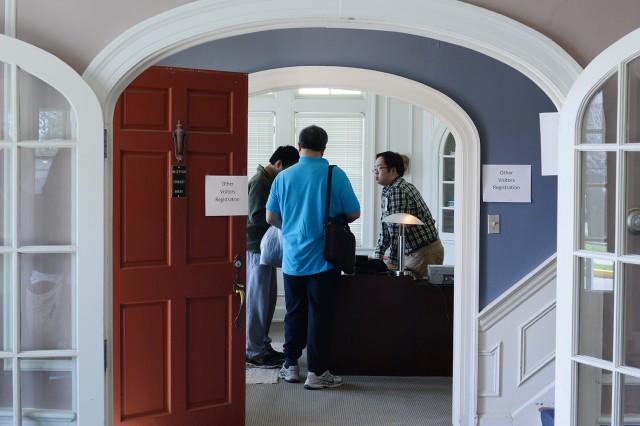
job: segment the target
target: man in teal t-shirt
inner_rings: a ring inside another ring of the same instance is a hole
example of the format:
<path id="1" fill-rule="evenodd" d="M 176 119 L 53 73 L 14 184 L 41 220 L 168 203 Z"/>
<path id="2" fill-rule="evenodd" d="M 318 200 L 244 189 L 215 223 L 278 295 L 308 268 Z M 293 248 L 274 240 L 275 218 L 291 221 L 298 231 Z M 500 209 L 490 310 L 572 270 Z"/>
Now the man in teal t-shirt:
<path id="1" fill-rule="evenodd" d="M 272 185 L 266 208 L 267 222 L 282 229 L 283 245 L 283 260 L 282 267 L 285 291 L 286 312 L 284 324 L 285 328 L 285 342 L 284 346 L 285 362 L 279 374 L 287 382 L 300 382 L 298 361 L 306 345 L 308 370 L 305 389 L 317 389 L 340 386 L 343 378 L 331 374 L 327 368 L 329 335 L 335 310 L 335 301 L 340 271 L 323 258 L 323 225 L 329 162 L 323 158 L 328 138 L 327 133 L 320 127 L 313 125 L 302 130 L 299 137 L 300 161 L 277 175 Z M 360 217 L 360 206 L 349 180 L 342 169 L 333 167 L 330 203 L 330 217 L 342 216 L 348 223 Z"/>

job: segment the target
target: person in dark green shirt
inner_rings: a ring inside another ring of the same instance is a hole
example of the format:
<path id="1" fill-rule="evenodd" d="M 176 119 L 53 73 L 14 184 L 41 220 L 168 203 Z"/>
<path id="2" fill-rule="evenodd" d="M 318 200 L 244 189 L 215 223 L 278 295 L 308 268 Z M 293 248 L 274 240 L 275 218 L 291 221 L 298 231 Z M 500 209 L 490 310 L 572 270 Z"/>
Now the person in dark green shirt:
<path id="1" fill-rule="evenodd" d="M 277 283 L 276 266 L 260 264 L 260 242 L 270 226 L 266 221 L 266 204 L 273 181 L 278 173 L 299 161 L 299 152 L 295 147 L 289 145 L 278 147 L 269 160 L 269 164 L 265 166 L 258 165 L 257 172 L 250 180 L 248 184 L 248 216 L 247 220 L 246 265 L 246 363 L 247 367 L 270 368 L 279 368 L 284 360 L 284 353 L 275 351 L 272 347 L 269 332 L 275 309 L 277 298 Z"/>

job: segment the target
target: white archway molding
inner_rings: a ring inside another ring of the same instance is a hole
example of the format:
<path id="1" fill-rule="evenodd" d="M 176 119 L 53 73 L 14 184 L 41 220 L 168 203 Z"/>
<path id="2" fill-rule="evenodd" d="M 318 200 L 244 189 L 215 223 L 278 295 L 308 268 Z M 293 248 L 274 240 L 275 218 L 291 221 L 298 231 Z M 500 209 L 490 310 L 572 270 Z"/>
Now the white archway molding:
<path id="1" fill-rule="evenodd" d="M 232 2 L 219 0 L 200 0 L 168 11 L 144 21 L 128 30 L 112 42 L 91 62 L 83 76 L 96 93 L 107 117 L 113 109 L 117 97 L 132 80 L 143 70 L 164 58 L 187 48 L 210 41 L 259 31 L 290 28 L 328 27 L 392 31 L 432 38 L 472 49 L 512 66 L 534 81 L 550 98 L 559 110 L 566 94 L 582 69 L 567 53 L 545 36 L 517 22 L 495 13 L 466 3 L 437 0 L 378 2 L 373 8 L 369 0 L 327 0 L 323 2 L 312 0 L 241 0 Z"/>
<path id="2" fill-rule="evenodd" d="M 456 141 L 456 187 L 455 244 L 457 261 L 455 267 L 456 286 L 454 292 L 454 349 L 453 372 L 453 425 L 472 425 L 476 412 L 477 390 L 477 332 L 479 249 L 480 165 L 480 140 L 476 127 L 465 111 L 444 94 L 420 83 L 393 75 L 372 70 L 337 67 L 292 67 L 254 73 L 249 76 L 249 95 L 308 86 L 318 86 L 361 90 L 400 99 L 432 113 L 450 130 Z"/>
<path id="3" fill-rule="evenodd" d="M 168 11 L 145 21 L 128 30 L 107 46 L 91 63 L 83 75 L 98 97 L 103 108 L 105 127 L 110 130 L 114 107 L 119 95 L 138 74 L 161 59 L 193 46 L 228 37 L 274 29 L 326 27 L 400 32 L 444 41 L 477 51 L 502 62 L 521 72 L 541 88 L 560 111 L 566 95 L 581 70 L 575 61 L 557 45 L 543 35 L 515 21 L 469 4 L 447 0 L 397 0 L 393 2 L 378 2 L 373 8 L 369 0 L 329 0 L 322 2 L 311 0 L 239 0 L 231 2 L 220 0 L 200 0 Z M 457 259 L 464 260 L 456 269 L 454 367 L 453 424 L 466 426 L 475 424 L 477 391 L 477 335 L 478 289 L 480 146 L 475 126 L 464 112 L 446 96 L 414 81 L 371 71 L 327 68 L 306 73 L 289 69 L 290 76 L 276 71 L 251 74 L 249 90 L 253 93 L 313 83 L 312 79 L 338 87 L 351 87 L 391 96 L 414 104 L 433 113 L 450 128 L 461 149 L 456 151 L 456 170 L 464 171 L 456 188 L 456 200 L 462 214 L 455 217 Z M 110 159 L 107 159 L 106 182 L 110 182 Z M 110 197 L 110 184 L 105 187 L 106 200 Z"/>

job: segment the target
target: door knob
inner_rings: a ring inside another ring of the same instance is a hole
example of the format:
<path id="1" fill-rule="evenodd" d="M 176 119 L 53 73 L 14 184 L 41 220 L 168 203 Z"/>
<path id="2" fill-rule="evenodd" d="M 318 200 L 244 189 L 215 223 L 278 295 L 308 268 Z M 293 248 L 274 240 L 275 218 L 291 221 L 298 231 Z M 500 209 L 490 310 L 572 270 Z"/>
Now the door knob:
<path id="1" fill-rule="evenodd" d="M 640 234 L 640 208 L 633 208 L 628 211 L 627 216 L 627 228 L 630 233 L 635 234 Z"/>

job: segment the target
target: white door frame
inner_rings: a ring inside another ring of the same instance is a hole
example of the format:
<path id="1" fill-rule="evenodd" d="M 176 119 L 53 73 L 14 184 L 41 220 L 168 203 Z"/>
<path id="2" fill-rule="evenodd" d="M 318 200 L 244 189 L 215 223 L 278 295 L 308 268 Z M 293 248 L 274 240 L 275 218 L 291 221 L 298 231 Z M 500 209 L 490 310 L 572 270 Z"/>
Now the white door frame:
<path id="1" fill-rule="evenodd" d="M 456 183 L 457 199 L 463 200 L 458 205 L 460 214 L 455 215 L 456 243 L 456 259 L 465 259 L 455 265 L 456 286 L 454 290 L 454 342 L 461 342 L 466 335 L 465 343 L 476 348 L 478 296 L 479 199 L 480 141 L 476 127 L 466 113 L 458 105 L 445 95 L 420 83 L 385 73 L 362 69 L 334 67 L 294 67 L 267 71 L 251 74 L 249 80 L 249 94 L 253 95 L 271 91 L 291 89 L 303 86 L 324 86 L 336 88 L 355 89 L 400 99 L 432 113 L 452 132 L 456 141 Z M 454 424 L 458 424 L 459 413 L 475 412 L 475 392 L 470 395 L 464 392 L 462 381 L 469 380 L 469 387 L 476 389 L 477 368 L 476 351 L 463 351 L 459 345 L 454 345 L 453 372 L 453 408 Z"/>
<path id="2" fill-rule="evenodd" d="M 640 29 L 637 29 L 610 46 L 593 60 L 580 75 L 568 94 L 560 115 L 558 163 L 564 166 L 559 168 L 558 181 L 558 236 L 557 297 L 556 364 L 556 402 L 555 423 L 563 425 L 573 425 L 571 417 L 574 402 L 573 395 L 575 371 L 572 371 L 572 359 L 575 342 L 573 338 L 576 325 L 575 312 L 576 303 L 575 296 L 573 257 L 576 238 L 576 209 L 579 204 L 577 198 L 580 194 L 579 181 L 574 147 L 579 143 L 582 113 L 595 88 L 599 87 L 613 72 L 618 70 L 619 65 L 640 53 Z"/>
<path id="3" fill-rule="evenodd" d="M 462 2 L 444 2 L 438 0 L 379 2 L 372 8 L 369 0 L 328 0 L 320 3 L 314 0 L 277 0 L 266 2 L 259 0 L 224 2 L 217 0 L 202 0 L 173 9 L 149 19 L 131 28 L 108 45 L 90 64 L 83 76 L 96 93 L 103 107 L 105 126 L 111 135 L 112 114 L 119 94 L 142 71 L 162 59 L 187 48 L 210 41 L 243 34 L 274 29 L 327 27 L 394 31 L 437 39 L 475 50 L 510 65 L 534 81 L 560 109 L 565 95 L 581 70 L 576 62 L 557 45 L 534 30 L 498 14 Z M 474 215 L 462 221 L 461 215 L 456 215 L 456 234 L 471 233 L 473 242 L 467 247 L 471 254 L 459 253 L 456 282 L 466 290 L 456 292 L 454 310 L 464 316 L 454 324 L 454 353 L 459 354 L 458 374 L 454 376 L 453 424 L 475 425 L 477 393 L 478 240 L 479 232 L 479 190 L 471 189 L 479 185 L 479 171 L 471 168 L 468 183 L 456 187 L 456 204 L 466 202 L 461 199 L 463 188 L 470 189 L 464 196 Z M 466 131 L 473 129 L 464 139 L 468 149 L 477 151 L 465 155 L 479 159 L 479 146 L 473 146 L 475 128 L 472 123 L 464 124 L 466 114 L 446 116 L 456 109 L 441 98 L 444 106 L 438 117 L 458 133 L 455 141 Z M 382 93 L 421 106 L 401 78 L 395 77 L 386 88 L 371 84 L 371 92 Z M 105 191 L 108 209 L 111 205 L 110 158 L 107 163 Z M 473 161 L 456 152 L 456 170 L 462 170 L 462 164 Z M 274 86 L 278 88 L 289 87 L 295 76 L 282 76 L 286 80 Z M 351 88 L 359 88 L 370 83 L 362 81 Z M 338 79 L 337 70 L 332 69 L 331 77 Z M 426 105 L 424 109 L 434 112 L 434 105 Z M 463 250 L 464 244 L 456 242 L 457 250 Z M 110 235 L 110 226 L 107 222 L 105 235 Z M 104 300 L 108 312 L 110 300 Z M 111 282 L 108 276 L 106 286 L 110 288 Z M 480 168 L 476 161 L 472 166 Z"/>

